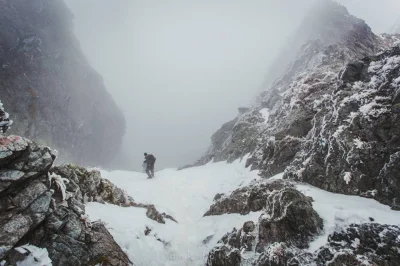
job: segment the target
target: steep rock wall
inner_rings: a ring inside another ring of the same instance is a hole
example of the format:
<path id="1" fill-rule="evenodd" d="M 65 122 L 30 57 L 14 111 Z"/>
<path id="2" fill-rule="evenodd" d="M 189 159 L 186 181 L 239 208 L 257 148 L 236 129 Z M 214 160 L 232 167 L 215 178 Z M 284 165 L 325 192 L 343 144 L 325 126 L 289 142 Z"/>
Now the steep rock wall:
<path id="1" fill-rule="evenodd" d="M 125 123 L 123 115 L 104 86 L 101 76 L 93 70 L 86 60 L 72 31 L 72 15 L 62 0 L 0 0 L 0 95 L 6 109 L 13 114 L 13 120 L 19 121 L 10 129 L 10 133 L 21 135 L 34 140 L 41 144 L 51 146 L 60 151 L 59 156 L 62 161 L 73 162 L 88 165 L 106 164 L 119 149 L 121 144 L 125 128 Z"/>

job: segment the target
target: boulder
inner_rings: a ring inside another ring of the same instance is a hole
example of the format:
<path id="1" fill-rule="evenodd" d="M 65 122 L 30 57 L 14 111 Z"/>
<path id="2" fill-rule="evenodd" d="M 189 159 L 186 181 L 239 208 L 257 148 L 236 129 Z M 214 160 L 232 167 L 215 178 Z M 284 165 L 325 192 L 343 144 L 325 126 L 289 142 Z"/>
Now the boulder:
<path id="1" fill-rule="evenodd" d="M 274 186 L 270 187 L 272 191 L 267 192 L 267 197 L 265 201 L 264 210 L 257 223 L 250 221 L 244 223 L 243 227 L 238 230 L 235 228 L 230 232 L 224 235 L 215 248 L 210 251 L 207 262 L 207 266 L 232 265 L 250 265 L 275 266 L 298 265 L 309 265 L 307 264 L 299 264 L 310 262 L 311 255 L 302 249 L 308 248 L 309 242 L 313 240 L 315 236 L 319 234 L 323 228 L 323 224 L 322 220 L 312 207 L 312 200 L 301 193 L 291 186 L 285 186 L 285 182 L 273 182 Z"/>
<path id="2" fill-rule="evenodd" d="M 309 243 L 313 238 L 316 235 L 320 233 L 323 227 L 323 222 L 322 220 L 312 206 L 312 200 L 294 188 L 282 188 L 284 189 L 272 191 L 267 200 L 266 213 L 259 218 L 259 240 L 257 244 L 260 251 L 267 245 L 277 242 L 283 242 L 299 248 L 307 248 Z"/>
<path id="3" fill-rule="evenodd" d="M 275 190 L 279 190 L 285 187 L 294 187 L 287 182 L 280 180 L 270 182 L 256 182 L 248 186 L 243 187 L 238 189 L 234 191 L 228 196 L 217 195 L 220 197 L 216 197 L 214 204 L 210 205 L 210 209 L 203 215 L 206 216 L 219 215 L 233 213 L 238 213 L 244 215 L 253 212 L 260 211 L 266 207 L 267 200 L 270 194 Z"/>

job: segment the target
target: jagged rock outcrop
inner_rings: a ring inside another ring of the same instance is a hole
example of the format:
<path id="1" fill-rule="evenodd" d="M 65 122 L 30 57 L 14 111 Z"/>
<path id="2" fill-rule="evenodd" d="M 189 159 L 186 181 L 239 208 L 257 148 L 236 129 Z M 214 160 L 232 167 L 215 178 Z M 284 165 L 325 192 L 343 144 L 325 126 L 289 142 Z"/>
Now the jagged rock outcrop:
<path id="1" fill-rule="evenodd" d="M 242 187 L 232 192 L 229 196 L 221 195 L 215 199 L 215 203 L 210 206 L 210 209 L 203 215 L 206 216 L 219 215 L 233 213 L 238 213 L 242 215 L 245 215 L 251 212 L 259 211 L 266 207 L 267 200 L 271 193 L 275 190 L 280 190 L 286 187 L 289 188 L 294 186 L 286 182 L 281 180 L 277 180 L 272 182 L 254 182 L 248 186 Z"/>
<path id="2" fill-rule="evenodd" d="M 312 207 L 311 199 L 307 197 L 292 187 L 286 186 L 281 181 L 281 185 L 276 185 L 280 183 L 273 183 L 272 190 L 265 201 L 264 212 L 260 217 L 257 225 L 251 221 L 245 223 L 242 228 L 238 230 L 235 228 L 232 232 L 228 233 L 219 241 L 217 245 L 209 254 L 207 262 L 207 266 L 232 265 L 241 265 L 246 261 L 247 264 L 256 263 L 253 265 L 291 265 L 293 264 L 266 264 L 266 257 L 270 257 L 269 253 L 277 253 L 285 248 L 295 250 L 307 248 L 310 241 L 322 230 L 323 226 L 322 220 Z M 286 256 L 286 263 L 292 257 Z"/>
<path id="3" fill-rule="evenodd" d="M 323 46 L 327 47 L 331 45 L 335 45 L 343 40 L 350 38 L 352 33 L 358 27 L 362 28 L 366 24 L 361 20 L 356 18 L 347 12 L 345 7 L 340 5 L 333 1 L 324 0 L 315 2 L 308 12 L 308 14 L 294 33 L 285 43 L 277 57 L 269 69 L 263 85 L 263 89 L 268 89 L 272 86 L 275 87 L 284 80 L 292 75 L 291 71 L 288 71 L 288 65 L 294 64 L 293 70 L 297 68 L 296 64 L 302 64 L 300 60 L 293 61 L 302 50 L 304 45 L 311 41 L 317 40 Z M 283 80 L 282 76 L 287 76 Z M 263 94 L 259 96 L 262 98 Z"/>
<path id="4" fill-rule="evenodd" d="M 125 128 L 124 117 L 105 88 L 101 76 L 92 69 L 86 60 L 73 33 L 71 13 L 62 0 L 5 0 L 0 2 L 0 95 L 7 110 L 13 114 L 13 119 L 18 122 L 12 128 L 10 133 L 24 136 L 35 141 L 40 144 L 52 147 L 60 151 L 60 161 L 96 166 L 108 164 L 120 147 Z"/>
<path id="5" fill-rule="evenodd" d="M 206 265 L 210 266 L 233 265 L 274 266 L 307 266 L 311 265 L 320 266 L 331 265 L 335 266 L 348 265 L 381 265 L 396 266 L 400 258 L 399 248 L 400 242 L 400 228 L 392 225 L 370 224 L 352 225 L 340 229 L 328 236 L 327 243 L 311 254 L 307 249 L 311 240 L 322 231 L 322 220 L 312 208 L 312 200 L 292 187 L 285 187 L 280 189 L 273 190 L 268 197 L 264 210 L 257 223 L 250 221 L 245 223 L 238 231 L 235 227 L 232 232 L 227 233 L 209 253 Z"/>
<path id="6" fill-rule="evenodd" d="M 363 224 L 361 225 L 352 225 L 340 231 L 334 233 L 328 237 L 328 244 L 318 250 L 315 257 L 316 259 L 317 265 L 328 265 L 332 266 L 351 265 L 375 265 L 396 266 L 400 260 L 400 237 L 400 228 L 396 226 L 383 225 L 377 224 Z"/>
<path id="7" fill-rule="evenodd" d="M 345 8 L 332 1 L 319 1 L 317 7 L 321 12 L 313 12 L 303 26 L 310 20 L 318 26 L 312 40 L 305 43 L 286 71 L 270 88 L 259 95 L 258 100 L 247 112 L 240 114 L 228 128 L 222 129 L 215 134 L 209 152 L 197 164 L 202 164 L 212 159 L 216 161 L 226 160 L 230 162 L 250 153 L 246 166 L 260 170 L 261 175 L 267 178 L 286 171 L 285 177 L 303 181 L 327 190 L 335 192 L 373 197 L 400 210 L 397 161 L 400 145 L 398 141 L 399 99 L 400 75 L 398 65 L 400 36 L 387 34 L 376 36 L 365 22 L 350 15 Z"/>
<path id="8" fill-rule="evenodd" d="M 320 107 L 313 119 L 313 129 L 309 132 L 301 146 L 300 150 L 292 164 L 286 170 L 285 177 L 307 182 L 323 189 L 340 193 L 361 195 L 375 198 L 386 204 L 390 205 L 395 209 L 400 209 L 400 188 L 399 184 L 400 162 L 400 48 L 396 47 L 383 53 L 348 64 L 339 74 L 339 79 L 335 85 L 335 90 L 328 94 L 318 102 Z"/>
<path id="9" fill-rule="evenodd" d="M 59 176 L 49 173 L 55 158 L 53 151 L 46 147 L 40 146 L 29 140 L 16 136 L 1 136 L 0 141 L 0 260 L 5 261 L 5 265 L 14 265 L 14 248 L 28 243 L 43 248 L 47 248 L 50 257 L 55 265 L 95 265 L 99 263 L 103 265 L 132 265 L 127 256 L 118 245 L 102 223 L 91 223 L 85 214 L 84 198 L 86 194 L 92 195 L 94 180 L 84 180 L 68 179 L 68 175 Z M 120 197 L 120 191 L 115 189 L 113 191 L 101 190 L 93 197 L 121 205 L 126 203 L 126 197 Z M 57 171 L 62 174 L 59 167 Z"/>
<path id="10" fill-rule="evenodd" d="M 145 204 L 137 202 L 123 190 L 114 185 L 113 183 L 106 179 L 102 178 L 100 172 L 96 170 L 88 171 L 86 168 L 77 166 L 73 164 L 67 164 L 60 166 L 54 167 L 49 171 L 55 174 L 67 179 L 66 189 L 67 197 L 72 194 L 74 202 L 81 202 L 85 203 L 90 202 L 108 203 L 124 207 L 135 207 L 147 209 L 146 216 L 151 219 L 160 223 L 165 223 L 165 219 L 169 219 L 175 222 L 177 222 L 173 217 L 165 213 L 160 213 L 153 204 Z"/>
<path id="11" fill-rule="evenodd" d="M 300 33 L 308 31 L 307 40 L 302 43 L 300 38 L 301 47 L 291 59 L 292 63 L 288 66 L 280 78 L 276 80 L 272 86 L 261 92 L 256 103 L 252 106 L 248 112 L 241 114 L 226 127 L 220 129 L 212 138 L 212 144 L 208 152 L 197 164 L 203 164 L 212 158 L 216 161 L 232 161 L 250 153 L 249 165 L 254 169 L 262 170 L 264 176 L 271 176 L 281 172 L 288 166 L 300 148 L 303 139 L 313 127 L 312 120 L 318 108 L 313 99 L 320 99 L 335 88 L 338 73 L 347 63 L 378 52 L 387 47 L 387 43 L 373 33 L 370 28 L 365 22 L 350 15 L 346 9 L 338 4 L 331 1 L 319 1 L 316 8 L 320 12 L 312 12 L 299 30 Z M 316 29 L 309 25 L 319 25 Z"/>
<path id="12" fill-rule="evenodd" d="M 107 179 L 102 178 L 100 172 L 96 170 L 88 171 L 86 168 L 77 166 L 72 164 L 65 165 L 54 167 L 49 171 L 53 173 L 69 180 L 66 186 L 66 191 L 74 194 L 74 199 L 80 202 L 91 202 L 108 203 L 120 206 L 127 207 L 134 205 L 134 200 L 121 189 L 117 187 Z"/>
<path id="13" fill-rule="evenodd" d="M 400 258 L 399 248 L 400 242 L 398 237 L 400 233 L 400 228 L 396 226 L 383 225 L 377 224 L 364 224 L 360 225 L 351 225 L 330 235 L 326 244 L 313 253 L 308 252 L 307 250 L 291 247 L 285 243 L 275 243 L 267 247 L 262 254 L 247 252 L 246 246 L 243 247 L 242 252 L 238 249 L 230 250 L 228 245 L 223 245 L 216 248 L 210 253 L 208 265 L 239 265 L 270 266 L 308 266 L 313 265 L 317 266 L 368 265 L 374 265 L 397 266 Z M 242 233 L 240 240 L 248 239 L 248 235 Z"/>

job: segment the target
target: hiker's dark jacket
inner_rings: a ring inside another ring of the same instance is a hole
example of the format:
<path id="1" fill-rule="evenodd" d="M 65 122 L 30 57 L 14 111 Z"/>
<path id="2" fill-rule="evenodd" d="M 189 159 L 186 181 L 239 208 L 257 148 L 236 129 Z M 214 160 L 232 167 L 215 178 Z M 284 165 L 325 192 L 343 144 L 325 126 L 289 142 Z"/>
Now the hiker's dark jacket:
<path id="1" fill-rule="evenodd" d="M 148 154 L 145 158 L 145 161 L 144 162 L 149 166 L 153 166 L 153 168 L 156 160 L 156 159 L 152 154 Z"/>

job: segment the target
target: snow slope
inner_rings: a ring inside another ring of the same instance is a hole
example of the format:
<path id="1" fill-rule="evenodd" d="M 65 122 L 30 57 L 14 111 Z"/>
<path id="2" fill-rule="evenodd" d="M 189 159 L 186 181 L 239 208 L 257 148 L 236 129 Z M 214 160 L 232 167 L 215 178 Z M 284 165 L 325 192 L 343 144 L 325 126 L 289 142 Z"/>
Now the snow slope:
<path id="1" fill-rule="evenodd" d="M 245 159 L 229 164 L 224 162 L 212 163 L 202 166 L 178 171 L 174 169 L 168 169 L 157 172 L 155 180 L 147 180 L 144 173 L 118 171 L 110 172 L 102 171 L 103 177 L 108 179 L 118 186 L 125 189 L 137 202 L 154 204 L 159 211 L 172 215 L 180 223 L 175 223 L 169 220 L 163 225 L 147 218 L 145 214 L 146 210 L 138 208 L 125 208 L 107 204 L 91 203 L 87 204 L 87 212 L 93 221 L 99 219 L 107 223 L 108 228 L 116 240 L 127 253 L 134 264 L 138 266 L 153 265 L 204 265 L 208 252 L 224 234 L 230 231 L 235 227 L 240 228 L 244 222 L 252 220 L 257 222 L 260 212 L 243 216 L 236 214 L 228 214 L 210 217 L 202 217 L 212 203 L 214 196 L 218 193 L 227 193 L 248 184 L 255 179 L 259 179 L 258 172 L 244 168 Z M 317 238 L 310 246 L 310 251 L 314 250 L 325 243 L 328 235 L 336 229 L 352 223 L 359 223 L 370 222 L 370 216 L 377 222 L 400 225 L 400 212 L 392 211 L 389 207 L 372 200 L 358 197 L 330 193 L 308 185 L 296 184 L 297 188 L 305 194 L 314 198 L 313 206 L 324 220 L 324 234 Z M 146 226 L 153 230 L 147 237 L 144 233 Z M 276 179 L 283 178 L 281 174 L 272 178 Z M 206 239 L 210 240 L 206 243 L 202 243 Z"/>
<path id="2" fill-rule="evenodd" d="M 212 203 L 214 196 L 218 193 L 226 193 L 246 184 L 255 179 L 259 179 L 257 172 L 250 172 L 244 167 L 245 159 L 241 162 L 237 161 L 231 164 L 223 162 L 210 164 L 204 166 L 177 171 L 176 169 L 168 169 L 157 172 L 155 179 L 148 180 L 145 173 L 118 171 L 110 172 L 102 171 L 102 176 L 108 179 L 118 186 L 126 190 L 137 202 L 154 204 L 159 212 L 165 212 L 171 215 L 177 220 L 178 224 L 166 219 L 166 224 L 160 224 L 147 218 L 145 209 L 135 208 L 126 208 L 110 205 L 104 205 L 96 203 L 88 203 L 87 212 L 92 220 L 100 219 L 106 222 L 111 233 L 137 266 L 154 265 L 203 265 L 209 251 L 226 232 L 231 231 L 233 227 L 241 227 L 243 223 L 250 220 L 257 221 L 261 213 L 253 213 L 246 216 L 235 214 L 229 214 L 221 216 L 207 217 L 202 217 Z M 153 230 L 147 237 L 144 233 L 146 226 Z M 207 244 L 202 243 L 207 237 L 211 238 Z M 157 238 L 169 243 L 166 247 Z"/>

